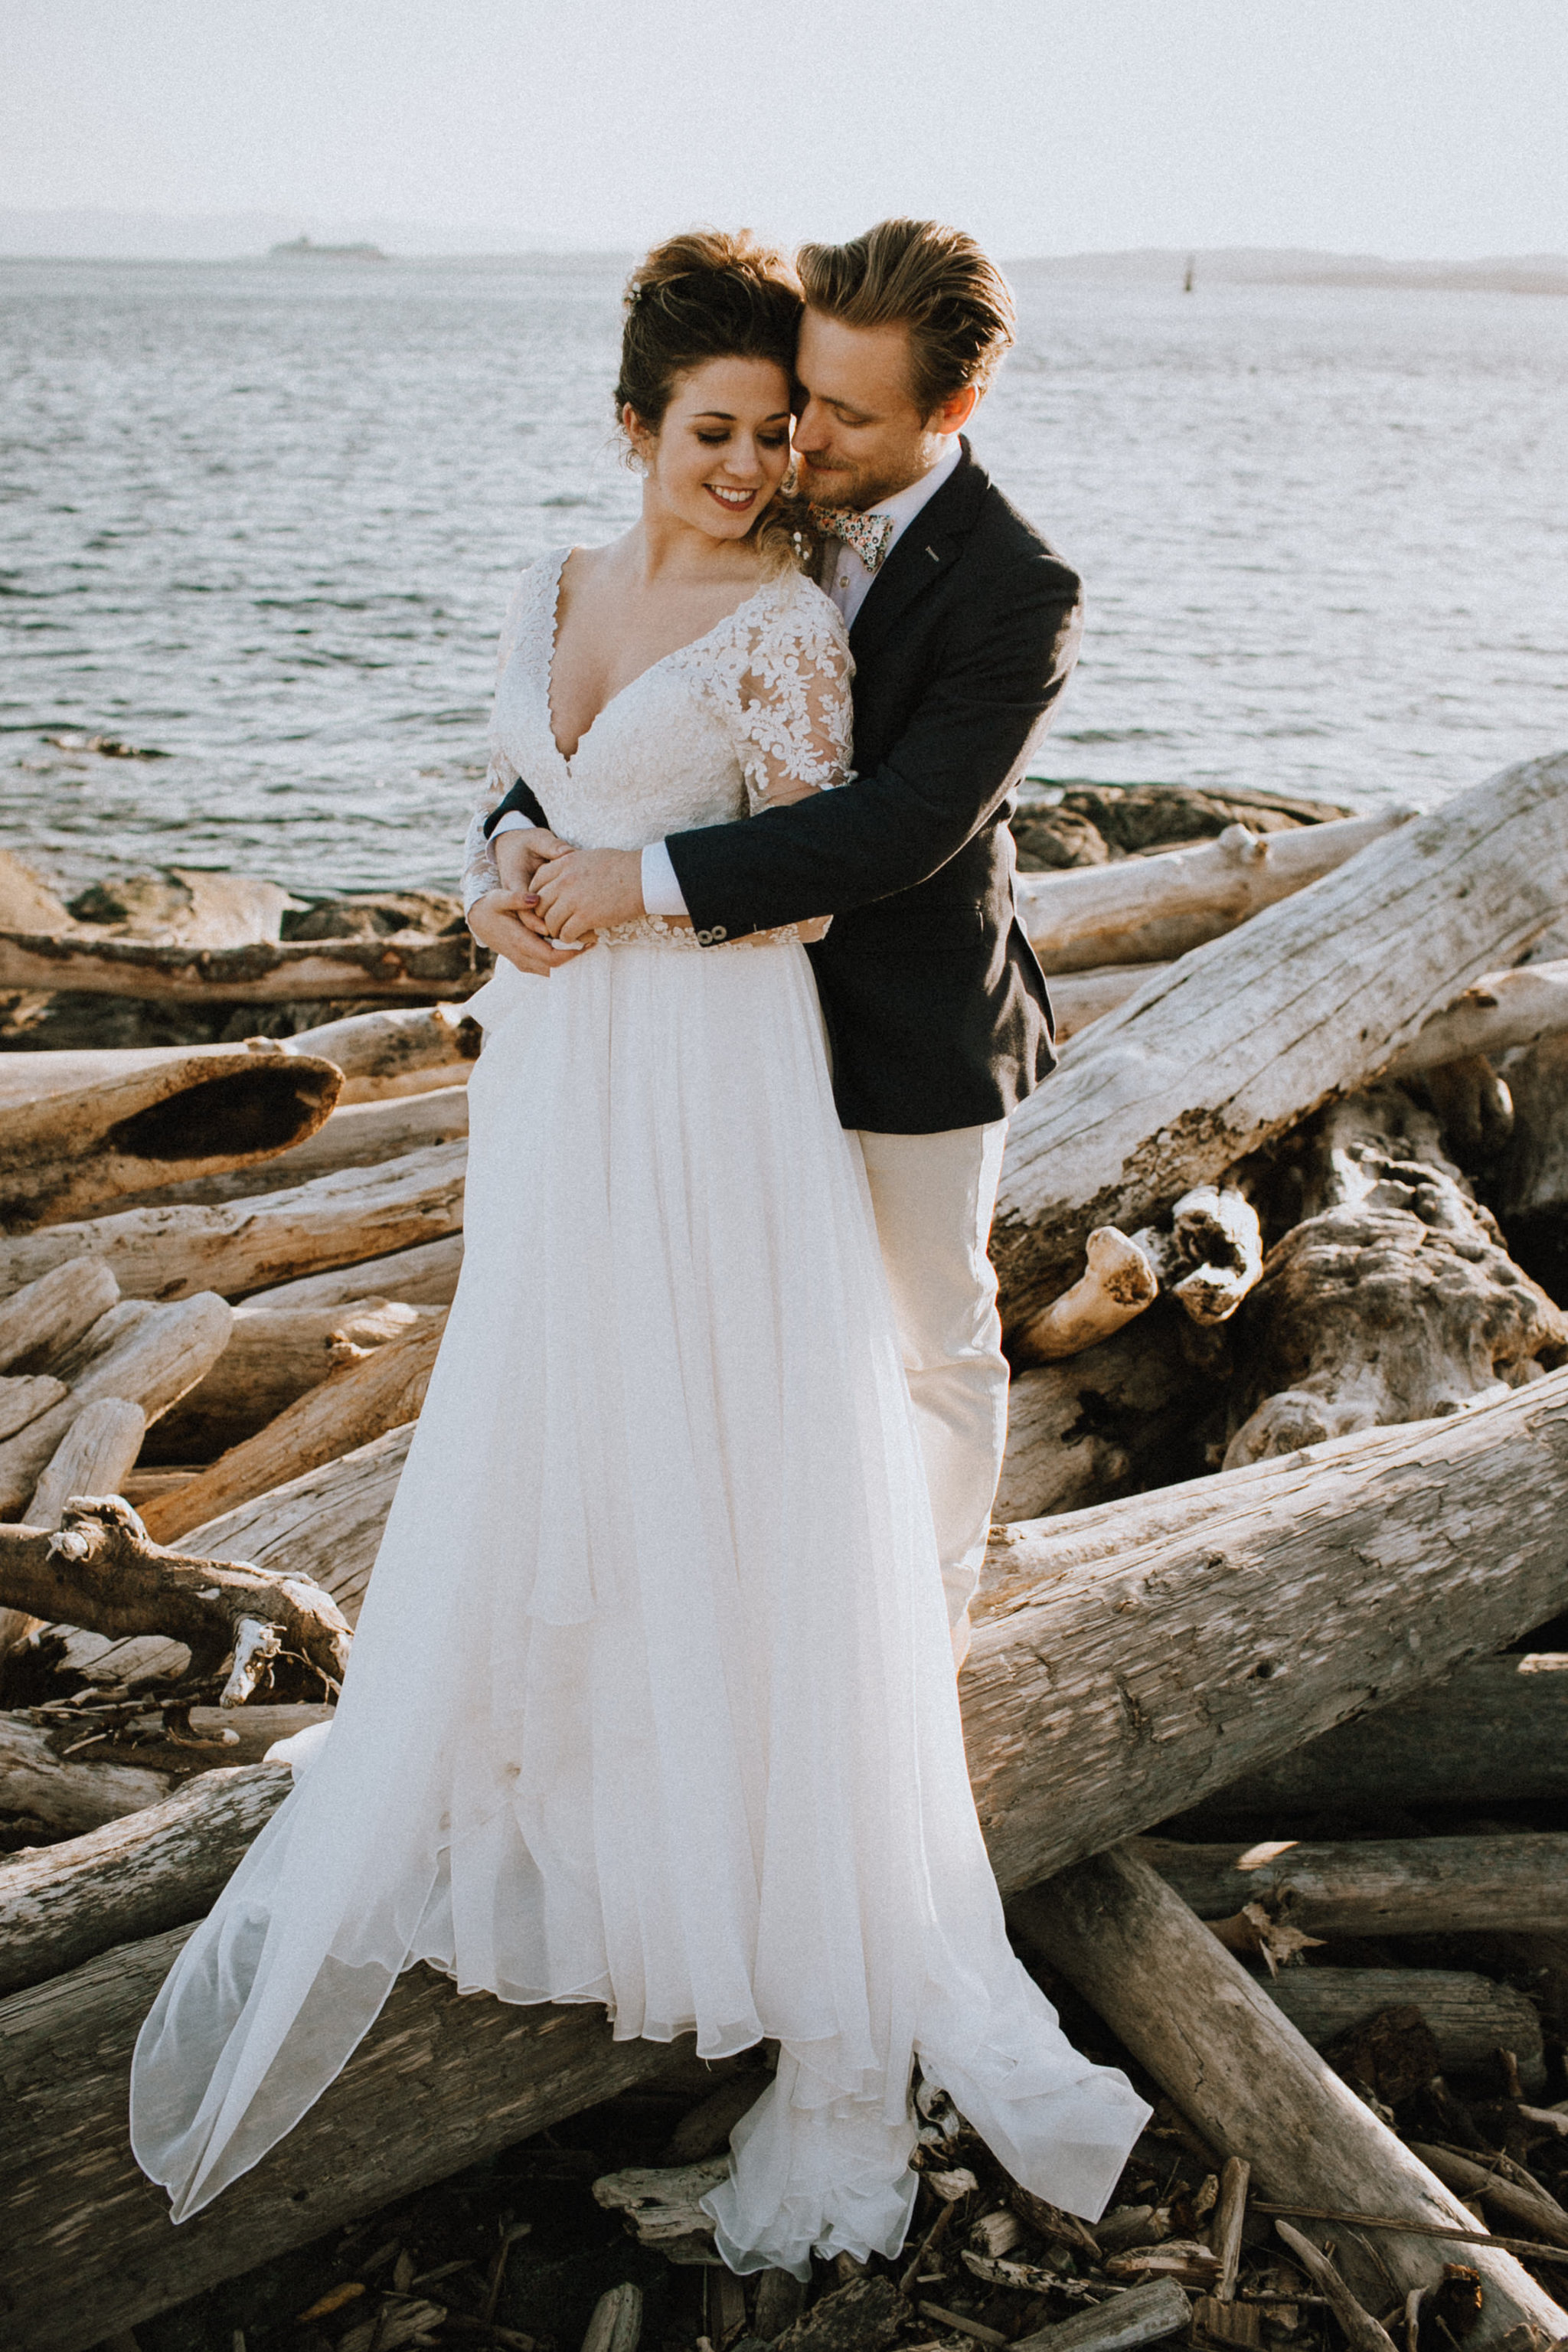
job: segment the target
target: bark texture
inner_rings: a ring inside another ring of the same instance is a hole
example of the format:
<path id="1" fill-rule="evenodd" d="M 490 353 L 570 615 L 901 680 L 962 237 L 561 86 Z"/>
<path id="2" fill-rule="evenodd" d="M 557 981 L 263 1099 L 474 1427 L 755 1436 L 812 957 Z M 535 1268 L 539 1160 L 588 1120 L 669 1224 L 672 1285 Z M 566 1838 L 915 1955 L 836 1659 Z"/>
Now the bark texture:
<path id="1" fill-rule="evenodd" d="M 353 1104 L 334 1111 L 313 1133 L 272 1159 L 228 1171 L 203 1174 L 153 1190 L 149 1187 L 128 1205 L 155 1205 L 160 1202 L 208 1205 L 250 1198 L 305 1182 L 342 1170 L 372 1167 L 417 1150 L 465 1139 L 468 1131 L 467 1087 L 456 1086 L 426 1090 L 410 1096 Z"/>
<path id="2" fill-rule="evenodd" d="M 1499 1930 L 1568 1930 L 1568 1835 L 1521 1832 L 1509 1834 L 1337 1843 L 1292 1842 L 1279 1853 L 1242 1867 L 1246 1848 L 1239 1843 L 1192 1844 L 1155 1839 L 1142 1841 L 1136 1849 L 1202 1919 L 1226 1919 L 1255 1901 L 1311 1935 L 1367 1937 Z M 1374 1720 L 1386 1727 L 1400 1711 L 1393 1707 Z"/>
<path id="3" fill-rule="evenodd" d="M 422 1307 L 447 1307 L 455 1296 L 461 1267 L 463 1244 L 460 1231 L 374 1260 L 342 1266 L 326 1273 L 304 1276 L 272 1289 L 253 1293 L 247 1304 L 258 1308 L 335 1308 L 370 1295 Z"/>
<path id="4" fill-rule="evenodd" d="M 1195 1185 L 1212 1181 L 1330 1097 L 1365 1087 L 1464 986 L 1513 957 L 1548 925 L 1568 892 L 1568 753 L 1518 766 L 1363 849 L 1352 862 L 1180 964 L 1098 1025 L 1081 1050 L 1014 1116 L 992 1241 L 1010 1325 L 1037 1311 L 1072 1279 L 1088 1232 L 1101 1224 L 1137 1227 Z M 1327 826 L 1283 839 L 1320 841 Z"/>
<path id="5" fill-rule="evenodd" d="M 284 1411 L 340 1370 L 361 1362 L 381 1347 L 411 1336 L 421 1325 L 422 1310 L 384 1298 L 364 1297 L 346 1307 L 296 1309 L 243 1306 L 237 1310 L 229 1343 L 206 1375 L 160 1423 L 146 1462 L 203 1464 L 258 1433 Z"/>
<path id="6" fill-rule="evenodd" d="M 317 942 L 263 942 L 216 949 L 124 939 L 97 939 L 81 931 L 60 935 L 0 930 L 0 989 L 82 992 L 195 1004 L 338 999 L 464 999 L 483 982 L 488 958 L 468 935 L 433 938 L 415 932 Z"/>

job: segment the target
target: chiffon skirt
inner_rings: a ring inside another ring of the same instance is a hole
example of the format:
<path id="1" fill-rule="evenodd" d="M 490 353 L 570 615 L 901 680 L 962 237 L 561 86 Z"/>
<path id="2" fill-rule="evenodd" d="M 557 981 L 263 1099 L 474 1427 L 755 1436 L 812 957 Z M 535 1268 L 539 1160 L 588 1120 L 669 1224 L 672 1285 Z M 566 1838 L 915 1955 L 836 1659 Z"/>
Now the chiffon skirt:
<path id="1" fill-rule="evenodd" d="M 1121 2074 L 1086 2063 L 1010 1950 L 966 1773 L 942 1590 L 904 1377 L 858 1145 L 837 1123 L 810 966 L 794 945 L 680 951 L 648 940 L 597 949 L 546 982 L 503 968 L 475 1002 L 487 1039 L 473 1077 L 464 1274 L 370 1586 L 332 1730 L 179 1957 L 138 2039 L 131 2099 L 134 2153 L 184 2220 L 258 2160 L 326 2091 L 375 2018 L 400 1971 L 420 1960 L 504 2001 L 602 2003 L 618 2038 L 695 2036 L 710 2059 L 777 2040 L 777 2076 L 735 2133 L 730 2175 L 708 2201 L 730 2266 L 806 2271 L 810 2252 L 897 2252 L 913 2204 L 911 2073 L 943 2088 L 1018 2180 L 1063 2208 L 1097 2216 L 1149 2111 Z"/>

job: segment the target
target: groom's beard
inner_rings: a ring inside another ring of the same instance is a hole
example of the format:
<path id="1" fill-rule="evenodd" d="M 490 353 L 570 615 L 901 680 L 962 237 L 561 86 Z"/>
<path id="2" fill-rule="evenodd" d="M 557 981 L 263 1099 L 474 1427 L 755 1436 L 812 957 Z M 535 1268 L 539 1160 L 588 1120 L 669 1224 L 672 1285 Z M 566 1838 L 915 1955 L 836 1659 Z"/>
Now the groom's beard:
<path id="1" fill-rule="evenodd" d="M 827 465 L 803 455 L 796 458 L 800 488 L 809 501 L 820 506 L 842 507 L 864 513 L 906 487 L 918 476 L 912 472 L 889 473 L 847 460 Z"/>

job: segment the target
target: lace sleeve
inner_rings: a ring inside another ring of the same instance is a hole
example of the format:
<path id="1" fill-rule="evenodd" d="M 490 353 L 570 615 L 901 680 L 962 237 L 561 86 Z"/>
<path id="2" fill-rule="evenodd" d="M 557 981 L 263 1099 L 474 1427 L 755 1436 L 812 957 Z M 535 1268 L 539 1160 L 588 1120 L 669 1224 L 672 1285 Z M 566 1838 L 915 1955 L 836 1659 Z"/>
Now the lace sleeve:
<path id="1" fill-rule="evenodd" d="M 850 682 L 854 667 L 842 615 L 816 585 L 804 580 L 789 611 L 759 632 L 740 685 L 739 723 L 749 806 L 752 814 L 847 781 L 851 753 Z"/>
<path id="2" fill-rule="evenodd" d="M 479 898 L 502 887 L 492 849 L 482 830 L 486 819 L 520 776 L 497 742 L 492 716 L 489 765 L 482 791 L 471 812 L 465 838 L 460 884 L 465 916 Z M 526 571 L 513 591 L 500 636 L 496 671 L 498 682 L 517 645 L 531 573 Z"/>

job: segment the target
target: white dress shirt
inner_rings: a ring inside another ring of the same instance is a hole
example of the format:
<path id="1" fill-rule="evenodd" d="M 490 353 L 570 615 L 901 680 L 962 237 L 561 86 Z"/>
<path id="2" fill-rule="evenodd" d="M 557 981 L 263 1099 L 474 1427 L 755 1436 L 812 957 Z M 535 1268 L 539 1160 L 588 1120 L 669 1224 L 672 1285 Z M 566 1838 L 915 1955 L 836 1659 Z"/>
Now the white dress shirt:
<path id="1" fill-rule="evenodd" d="M 882 553 L 884 564 L 906 530 L 955 469 L 963 454 L 958 436 L 950 436 L 946 452 L 927 473 L 881 502 L 869 513 L 891 519 L 894 528 Z M 829 541 L 822 584 L 849 625 L 853 625 L 876 576 L 855 551 L 838 541 Z M 641 886 L 645 912 L 667 918 L 685 918 L 689 912 L 666 844 L 662 840 L 646 846 L 641 854 Z M 509 830 L 531 829 L 526 817 L 515 810 L 503 818 L 495 829 L 497 835 Z"/>

